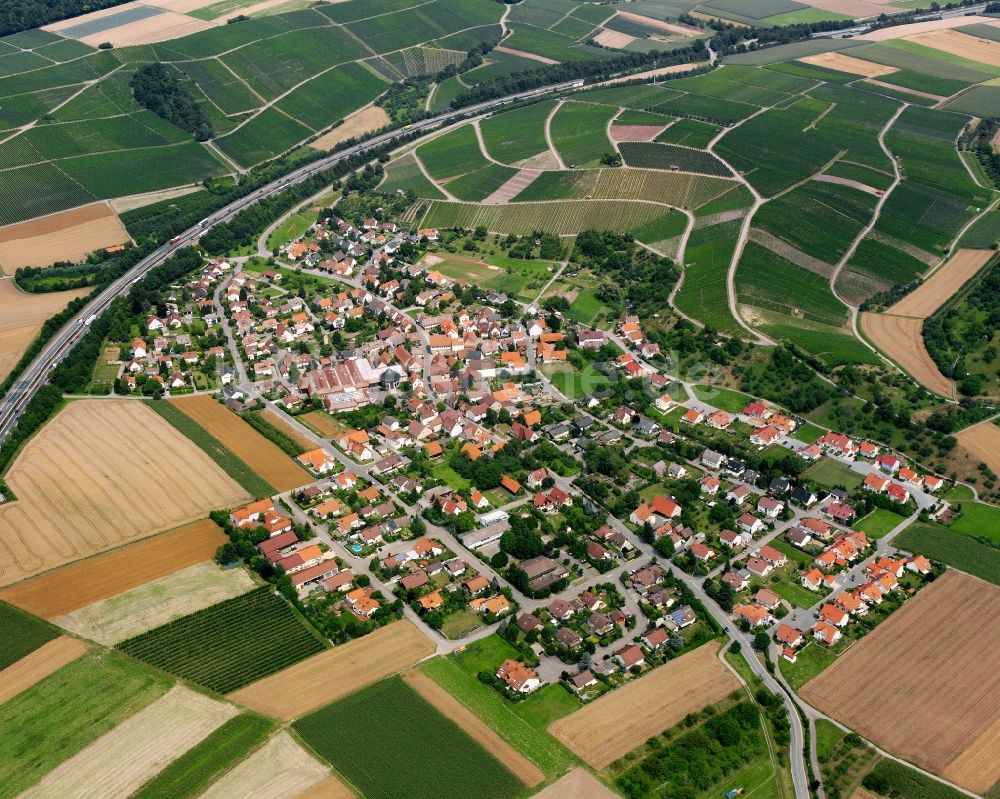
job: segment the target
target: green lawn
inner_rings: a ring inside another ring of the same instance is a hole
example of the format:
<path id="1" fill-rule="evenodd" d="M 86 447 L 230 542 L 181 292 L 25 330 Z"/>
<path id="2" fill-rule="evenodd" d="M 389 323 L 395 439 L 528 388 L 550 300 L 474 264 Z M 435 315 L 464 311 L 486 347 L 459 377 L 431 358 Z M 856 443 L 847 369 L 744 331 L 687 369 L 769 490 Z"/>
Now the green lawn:
<path id="1" fill-rule="evenodd" d="M 853 525 L 853 529 L 862 531 L 872 540 L 879 539 L 896 527 L 905 517 L 885 509 L 877 508 L 871 513 L 859 520 Z"/>
<path id="2" fill-rule="evenodd" d="M 471 485 L 470 481 L 458 474 L 451 466 L 446 463 L 441 463 L 434 467 L 431 472 L 432 476 L 447 483 L 451 488 L 457 491 L 467 488 Z"/>
<path id="3" fill-rule="evenodd" d="M 526 699 L 514 705 L 514 712 L 537 729 L 544 732 L 551 723 L 577 710 L 581 707 L 580 701 L 559 684 L 549 684 L 536 691 Z"/>
<path id="4" fill-rule="evenodd" d="M 766 582 L 766 587 L 773 591 L 796 607 L 803 608 L 808 608 L 815 604 L 821 596 L 817 593 L 809 591 L 796 581 L 798 574 L 793 572 L 790 576 L 778 582 Z"/>
<path id="5" fill-rule="evenodd" d="M 455 662 L 466 672 L 472 676 L 476 676 L 482 671 L 495 671 L 505 659 L 518 657 L 518 651 L 510 644 L 496 633 L 473 642 L 466 646 L 464 650 L 454 655 Z"/>
<path id="6" fill-rule="evenodd" d="M 795 546 L 780 538 L 776 538 L 771 541 L 771 546 L 786 555 L 791 561 L 804 564 L 809 564 L 814 560 L 812 556 Z"/>
<path id="7" fill-rule="evenodd" d="M 815 642 L 809 642 L 798 654 L 796 662 L 790 663 L 782 658 L 780 662 L 780 671 L 793 690 L 797 690 L 819 674 L 836 660 L 836 656 L 831 653 L 821 645 Z"/>
<path id="8" fill-rule="evenodd" d="M 694 390 L 697 399 L 733 414 L 741 412 L 754 398 L 737 391 L 712 385 L 695 385 Z"/>
<path id="9" fill-rule="evenodd" d="M 456 656 L 434 658 L 421 664 L 419 668 L 485 722 L 508 743 L 534 763 L 550 777 L 561 774 L 577 762 L 575 757 L 556 740 L 538 729 L 514 711 L 511 704 L 490 687 L 481 682 L 458 664 Z"/>
<path id="10" fill-rule="evenodd" d="M 279 247 L 301 237 L 316 220 L 317 214 L 307 208 L 292 215 L 277 227 L 267 239 L 267 248 L 273 252 Z"/>
<path id="11" fill-rule="evenodd" d="M 863 478 L 859 473 L 851 471 L 847 465 L 832 458 L 824 457 L 802 473 L 802 477 L 829 488 L 841 486 L 852 492 L 863 484 Z"/>
<path id="12" fill-rule="evenodd" d="M 949 529 L 962 534 L 987 538 L 1000 544 L 1000 508 L 990 505 L 974 502 L 961 502 L 961 515 L 949 525 Z"/>
<path id="13" fill-rule="evenodd" d="M 567 362 L 562 363 L 548 364 L 540 367 L 541 371 L 555 386 L 562 393 L 571 400 L 577 400 L 608 385 L 609 381 L 606 376 L 595 370 L 589 370 L 587 374 L 583 375 Z"/>
<path id="14" fill-rule="evenodd" d="M 467 609 L 463 609 L 449 615 L 442 625 L 441 631 L 447 638 L 454 639 L 461 638 L 476 629 L 482 626 L 482 617 L 472 611 Z"/>
<path id="15" fill-rule="evenodd" d="M 172 684 L 169 679 L 112 653 L 101 652 L 90 654 L 71 663 L 0 706 L 0 764 L 0 797 L 13 797 L 38 782 L 44 775 L 165 693 Z"/>
<path id="16" fill-rule="evenodd" d="M 793 434 L 796 439 L 808 443 L 813 443 L 819 438 L 824 435 L 826 431 L 822 428 L 812 423 L 806 422 L 797 427 Z"/>
<path id="17" fill-rule="evenodd" d="M 59 635 L 60 631 L 52 625 L 4 602 L 0 602 L 0 640 L 4 641 L 0 649 L 0 671 Z"/>

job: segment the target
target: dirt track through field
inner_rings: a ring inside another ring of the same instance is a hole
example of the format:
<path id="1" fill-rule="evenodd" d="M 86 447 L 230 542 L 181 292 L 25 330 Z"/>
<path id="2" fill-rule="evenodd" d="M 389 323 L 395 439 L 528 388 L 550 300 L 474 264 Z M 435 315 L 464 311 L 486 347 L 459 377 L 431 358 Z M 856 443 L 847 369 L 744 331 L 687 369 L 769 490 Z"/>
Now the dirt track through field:
<path id="1" fill-rule="evenodd" d="M 63 309 L 73 299 L 87 295 L 93 289 L 83 288 L 69 291 L 38 294 L 30 294 L 19 291 L 12 278 L 0 278 L 0 382 L 7 377 L 34 339 L 47 319 Z"/>
<path id="2" fill-rule="evenodd" d="M 404 673 L 403 678 L 410 687 L 468 734 L 506 767 L 523 783 L 529 787 L 534 787 L 545 780 L 545 774 L 532 762 L 515 750 L 488 725 L 470 711 L 449 693 L 421 672 L 415 670 Z"/>
<path id="3" fill-rule="evenodd" d="M 435 646 L 424 633 L 407 620 L 400 620 L 363 637 L 318 654 L 273 675 L 262 679 L 231 694 L 229 698 L 261 713 L 286 721 L 290 721 L 370 684 L 405 669 L 435 652 Z"/>
<path id="4" fill-rule="evenodd" d="M 278 447 L 256 431 L 234 413 L 207 394 L 169 400 L 226 446 L 264 480 L 281 492 L 312 482 L 313 478 Z"/>
<path id="5" fill-rule="evenodd" d="M 0 599 L 49 620 L 96 602 L 119 594 L 213 557 L 218 547 L 227 542 L 228 538 L 219 527 L 209 520 L 202 520 L 174 530 L 62 568 L 47 574 L 0 591 Z"/>
<path id="6" fill-rule="evenodd" d="M 81 400 L 71 402 L 21 450 L 5 478 L 17 500 L 0 506 L 0 585 L 9 585 L 48 570 L 114 548 L 165 529 L 171 529 L 204 517 L 213 509 L 239 504 L 249 498 L 245 491 L 218 467 L 205 453 L 142 403 L 125 400 Z"/>
<path id="7" fill-rule="evenodd" d="M 971 453 L 979 460 L 987 464 L 994 473 L 1000 473 L 1000 427 L 991 422 L 983 422 L 958 434 L 957 439 L 959 445 Z"/>
<path id="8" fill-rule="evenodd" d="M 81 261 L 92 251 L 129 242 L 130 236 L 108 204 L 103 202 L 0 228 L 0 269 L 11 276 L 17 268 L 31 266 L 46 267 L 58 261 Z"/>
<path id="9" fill-rule="evenodd" d="M 168 764 L 207 736 L 239 712 L 234 706 L 220 702 L 181 686 L 175 686 L 166 694 L 120 724 L 50 772 L 34 787 L 21 795 L 22 799 L 73 797 L 77 799 L 100 799 L 129 796 Z"/>
<path id="10" fill-rule="evenodd" d="M 52 619 L 55 624 L 81 636 L 109 646 L 180 617 L 247 592 L 256 586 L 248 572 L 242 568 L 223 569 L 213 562 L 209 561 L 194 565 L 118 595 L 86 606 L 66 615 Z"/>
<path id="11" fill-rule="evenodd" d="M 981 792 L 1000 780 L 1000 738 L 995 727 L 1000 718 L 1000 638 L 984 632 L 1000 612 L 1000 589 L 975 578 L 950 569 L 844 654 L 799 692 L 806 701 L 890 752 L 921 767 L 942 774 L 955 764 L 955 780 L 967 788 Z M 974 772 L 968 767 L 974 758 L 978 764 Z"/>
<path id="12" fill-rule="evenodd" d="M 266 797 L 270 799 L 292 799 L 318 783 L 331 777 L 329 770 L 314 759 L 285 732 L 279 732 L 259 749 L 224 775 L 207 790 L 199 799 L 232 799 L 236 797 Z"/>
<path id="13" fill-rule="evenodd" d="M 314 149 L 326 151 L 351 138 L 363 135 L 379 129 L 389 124 L 390 120 L 386 111 L 379 106 L 369 106 L 346 118 L 343 124 L 308 144 Z"/>
<path id="14" fill-rule="evenodd" d="M 716 655 L 718 643 L 710 642 L 656 669 L 557 721 L 549 727 L 549 732 L 592 767 L 601 770 L 654 736 L 673 726 L 687 715 L 720 700 L 740 688 L 740 683 L 728 668 L 724 666 Z"/>
<path id="15" fill-rule="evenodd" d="M 923 319 L 930 316 L 956 293 L 961 287 L 975 276 L 995 254 L 993 250 L 970 249 L 964 248 L 956 251 L 952 257 L 928 279 L 912 292 L 886 310 L 885 314 Z"/>
<path id="16" fill-rule="evenodd" d="M 906 41 L 910 41 L 930 48 L 992 66 L 1000 66 L 1000 42 L 988 40 L 951 29 L 919 33 L 915 35 L 906 37 Z"/>
<path id="17" fill-rule="evenodd" d="M 0 704 L 4 703 L 88 652 L 88 646 L 80 640 L 66 636 L 61 636 L 48 642 L 0 672 Z"/>
<path id="18" fill-rule="evenodd" d="M 482 201 L 484 203 L 506 203 L 515 197 L 529 185 L 541 174 L 539 170 L 529 169 L 522 169 L 497 189 L 489 196 Z"/>
<path id="19" fill-rule="evenodd" d="M 923 320 L 877 313 L 863 312 L 860 317 L 862 330 L 874 346 L 886 355 L 927 389 L 942 396 L 950 398 L 954 396 L 954 388 L 950 380 L 942 374 L 926 349 L 922 333 Z"/>
<path id="20" fill-rule="evenodd" d="M 872 78 L 886 75 L 898 72 L 897 68 L 868 61 L 837 52 L 828 52 L 808 56 L 798 59 L 802 62 L 847 73 Z"/>

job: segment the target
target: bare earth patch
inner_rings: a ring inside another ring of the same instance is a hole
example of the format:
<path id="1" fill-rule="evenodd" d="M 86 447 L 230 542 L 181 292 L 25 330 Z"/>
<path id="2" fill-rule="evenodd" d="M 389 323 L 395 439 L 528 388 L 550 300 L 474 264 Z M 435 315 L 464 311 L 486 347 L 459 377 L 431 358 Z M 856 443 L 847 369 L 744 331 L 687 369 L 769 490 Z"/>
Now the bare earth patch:
<path id="1" fill-rule="evenodd" d="M 46 267 L 58 261 L 81 261 L 92 251 L 129 242 L 130 236 L 107 203 L 96 203 L 87 206 L 0 228 L 0 268 L 11 276 L 17 268 L 30 266 Z"/>
<path id="2" fill-rule="evenodd" d="M 78 297 L 85 296 L 93 289 L 83 288 L 69 291 L 40 294 L 31 294 L 18 290 L 12 278 L 0 278 L 0 380 L 5 379 L 20 359 L 47 319 L 65 308 L 68 303 Z"/>
<path id="3" fill-rule="evenodd" d="M 342 783 L 335 776 L 330 776 L 308 788 L 295 796 L 295 799 L 355 799 L 355 794 Z"/>
<path id="4" fill-rule="evenodd" d="M 740 683 L 716 656 L 717 643 L 710 642 L 650 672 L 552 724 L 548 731 L 592 767 L 601 770 L 654 736 L 675 725 L 689 713 L 699 710 L 727 696 L 740 688 Z"/>
<path id="5" fill-rule="evenodd" d="M 956 30 L 945 29 L 941 30 L 924 32 L 906 37 L 907 41 L 914 42 L 947 53 L 994 66 L 1000 66 L 1000 42 L 993 41 L 967 34 Z"/>
<path id="6" fill-rule="evenodd" d="M 495 51 L 502 52 L 547 64 L 555 64 L 559 63 L 558 61 L 533 53 L 503 46 L 502 45 L 494 48 Z"/>
<path id="7" fill-rule="evenodd" d="M 235 505 L 249 498 L 245 491 L 199 448 L 141 402 L 125 400 L 80 400 L 71 402 L 22 449 L 5 478 L 18 500 L 0 506 L 0 585 L 7 585 L 166 529 L 170 529 L 205 517 L 213 509 Z"/>
<path id="8" fill-rule="evenodd" d="M 866 77 L 878 77 L 898 72 L 897 68 L 876 63 L 857 58 L 837 52 L 828 52 L 808 56 L 798 59 L 802 62 L 826 68 Z"/>
<path id="9" fill-rule="evenodd" d="M 612 791 L 601 783 L 582 767 L 576 767 L 567 774 L 534 796 L 535 799 L 619 799 L 619 795 Z"/>
<path id="10" fill-rule="evenodd" d="M 681 36 L 688 37 L 698 36 L 704 33 L 698 29 L 668 22 L 630 12 L 617 11 L 617 16 L 623 19 L 654 29 Z"/>
<path id="11" fill-rule="evenodd" d="M 280 492 L 312 482 L 313 478 L 283 451 L 255 430 L 237 415 L 208 395 L 198 395 L 170 401 L 220 441 L 262 478 Z"/>
<path id="12" fill-rule="evenodd" d="M 802 698 L 890 752 L 925 769 L 947 775 L 967 789 L 983 793 L 1000 779 L 1000 739 L 996 726 L 1000 718 L 1000 638 L 983 634 L 983 622 L 1000 614 L 1000 589 L 951 569 L 855 645 L 800 691 Z"/>
<path id="13" fill-rule="evenodd" d="M 617 49 L 623 49 L 628 45 L 635 41 L 635 37 L 629 35 L 618 31 L 603 29 L 600 33 L 594 36 L 594 40 L 599 44 L 605 47 Z"/>
<path id="14" fill-rule="evenodd" d="M 318 783 L 331 777 L 329 770 L 314 759 L 285 732 L 279 732 L 259 749 L 224 775 L 201 795 L 200 799 L 228 799 L 255 796 L 271 799 L 292 799 Z"/>
<path id="15" fill-rule="evenodd" d="M 95 47 L 104 42 L 109 42 L 117 47 L 162 42 L 184 37 L 214 27 L 213 23 L 182 14 L 168 11 L 152 17 L 125 24 L 115 28 L 81 38 L 80 41 Z"/>
<path id="16" fill-rule="evenodd" d="M 613 142 L 634 141 L 647 142 L 652 140 L 664 129 L 665 125 L 656 126 L 638 125 L 622 125 L 612 124 L 610 128 L 610 137 Z"/>
<path id="17" fill-rule="evenodd" d="M 959 444 L 974 455 L 977 459 L 987 464 L 994 473 L 1000 473 L 1000 427 L 990 422 L 985 422 L 958 433 L 957 438 Z"/>
<path id="18" fill-rule="evenodd" d="M 888 27 L 857 36 L 858 40 L 873 41 L 882 41 L 900 38 L 906 38 L 914 35 L 932 31 L 966 26 L 970 24 L 969 18 L 962 16 L 958 16 Z M 976 24 L 1000 25 L 1000 20 L 980 17 L 975 17 Z"/>
<path id="19" fill-rule="evenodd" d="M 53 620 L 55 624 L 79 635 L 109 646 L 180 617 L 251 590 L 255 585 L 247 571 L 241 568 L 223 569 L 212 561 L 197 564 L 116 596 L 92 604 Z"/>
<path id="20" fill-rule="evenodd" d="M 929 317 L 966 283 L 973 278 L 994 255 L 994 250 L 958 249 L 951 258 L 928 279 L 912 292 L 886 310 L 887 314 L 923 319 Z"/>
<path id="21" fill-rule="evenodd" d="M 618 83 L 640 79 L 650 78 L 656 76 L 686 72 L 694 69 L 701 65 L 693 63 L 668 66 L 609 80 L 594 84 L 594 87 L 613 85 Z M 693 16 L 697 16 L 697 12 L 692 12 Z"/>
<path id="22" fill-rule="evenodd" d="M 813 180 L 846 186 L 876 196 L 881 196 L 884 192 L 880 190 L 859 181 L 834 175 L 821 174 L 813 177 Z"/>
<path id="23" fill-rule="evenodd" d="M 511 771 L 521 782 L 530 787 L 534 787 L 545 780 L 545 774 L 532 762 L 515 750 L 488 725 L 470 711 L 449 693 L 428 677 L 419 671 L 409 671 L 402 676 L 406 683 L 443 714 L 454 722 Z"/>
<path id="24" fill-rule="evenodd" d="M 48 642 L 0 672 L 0 704 L 2 704 L 81 656 L 88 651 L 88 646 L 77 639 L 66 636 L 61 636 Z"/>
<path id="25" fill-rule="evenodd" d="M 325 651 L 230 694 L 229 698 L 261 713 L 286 721 L 290 721 L 381 679 L 404 669 L 435 652 L 435 646 L 424 633 L 407 620 L 400 620 L 363 637 Z"/>
<path id="26" fill-rule="evenodd" d="M 515 197 L 536 179 L 540 174 L 540 170 L 526 169 L 522 169 L 496 190 L 489 196 L 484 199 L 483 203 L 491 203 L 496 204 L 508 202 Z"/>
<path id="27" fill-rule="evenodd" d="M 101 799 L 114 796 L 128 796 L 174 760 L 239 712 L 234 706 L 220 702 L 181 686 L 176 687 L 104 735 L 46 775 L 38 784 L 21 795 L 25 799 L 36 797 L 73 797 L 77 799 Z"/>
<path id="28" fill-rule="evenodd" d="M 0 599 L 49 620 L 90 604 L 119 594 L 213 557 L 218 547 L 230 540 L 211 520 L 203 520 L 177 529 L 62 568 L 47 574 L 0 591 Z"/>
<path id="29" fill-rule="evenodd" d="M 927 351 L 923 338 L 922 329 L 923 320 L 879 313 L 863 312 L 861 316 L 861 327 L 871 343 L 929 390 L 942 396 L 950 398 L 954 397 L 954 388 L 950 380 L 941 373 Z"/>
<path id="30" fill-rule="evenodd" d="M 349 139 L 366 134 L 386 126 L 390 121 L 388 114 L 382 107 L 373 105 L 358 111 L 345 119 L 343 124 L 308 144 L 314 149 L 326 151 Z"/>

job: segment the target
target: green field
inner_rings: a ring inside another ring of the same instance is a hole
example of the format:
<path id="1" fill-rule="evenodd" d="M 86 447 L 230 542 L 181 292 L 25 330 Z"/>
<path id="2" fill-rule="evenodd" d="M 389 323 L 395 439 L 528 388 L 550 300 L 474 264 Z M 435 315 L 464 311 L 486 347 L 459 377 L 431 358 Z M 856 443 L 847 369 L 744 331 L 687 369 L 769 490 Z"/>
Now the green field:
<path id="1" fill-rule="evenodd" d="M 691 234 L 685 254 L 686 266 L 681 287 L 675 297 L 675 303 L 682 312 L 721 332 L 734 333 L 741 328 L 730 313 L 726 288 L 726 277 L 733 254 L 740 225 L 740 221 L 731 221 L 715 225 L 697 228 Z"/>
<path id="2" fill-rule="evenodd" d="M 609 107 L 575 102 L 566 102 L 553 116 L 550 123 L 550 130 L 554 145 L 564 163 L 570 167 L 585 167 L 597 165 L 603 156 L 613 152 L 613 147 L 606 135 L 607 124 L 616 113 L 615 109 Z"/>
<path id="3" fill-rule="evenodd" d="M 843 487 L 850 491 L 857 489 L 863 482 L 862 474 L 853 471 L 845 464 L 832 458 L 825 457 L 816 462 L 802 473 L 802 477 L 828 488 Z"/>
<path id="4" fill-rule="evenodd" d="M 656 141 L 676 144 L 689 147 L 704 148 L 719 131 L 718 126 L 696 120 L 684 118 L 676 121 L 657 136 Z"/>
<path id="5" fill-rule="evenodd" d="M 222 773 L 238 763 L 267 739 L 277 726 L 273 721 L 250 713 L 245 713 L 231 719 L 168 765 L 133 795 L 131 799 L 188 799 L 199 795 Z"/>
<path id="6" fill-rule="evenodd" d="M 292 214 L 273 231 L 267 241 L 267 248 L 272 251 L 276 251 L 280 247 L 304 235 L 310 226 L 316 223 L 316 213 L 307 207 Z"/>
<path id="7" fill-rule="evenodd" d="M 519 794 L 523 788 L 514 775 L 457 726 L 410 688 L 397 676 L 357 692 L 295 722 L 293 728 L 311 748 L 328 761 L 369 799 L 452 797 L 459 799 L 474 795 L 486 799 L 500 799 Z"/>
<path id="8" fill-rule="evenodd" d="M 548 147 L 545 137 L 545 120 L 555 106 L 555 101 L 545 101 L 491 117 L 483 121 L 480 125 L 487 151 L 496 159 L 502 162 L 511 164 L 546 151 Z"/>
<path id="9" fill-rule="evenodd" d="M 729 177 L 733 174 L 721 161 L 705 151 L 682 146 L 657 142 L 623 142 L 618 145 L 624 161 L 629 166 L 644 168 L 677 170 L 725 177 Z"/>
<path id="10" fill-rule="evenodd" d="M 0 637 L 3 641 L 3 646 L 0 650 L 0 671 L 59 635 L 60 631 L 50 624 L 4 602 L 0 602 Z"/>
<path id="11" fill-rule="evenodd" d="M 754 398 L 740 392 L 713 385 L 694 385 L 694 391 L 697 398 L 704 402 L 733 414 L 739 414 Z"/>
<path id="12" fill-rule="evenodd" d="M 967 795 L 955 789 L 898 762 L 882 757 L 871 771 L 872 775 L 882 779 L 889 787 L 890 795 L 904 797 L 908 799 L 959 799 Z"/>
<path id="13" fill-rule="evenodd" d="M 780 663 L 780 670 L 788 684 L 796 691 L 824 670 L 836 660 L 836 656 L 823 646 L 811 641 L 799 652 L 795 663 L 791 663 L 782 659 Z M 815 594 L 817 600 L 820 594 Z"/>
<path id="14" fill-rule="evenodd" d="M 283 598 L 276 596 L 271 586 L 263 586 L 246 594 L 214 605 L 122 642 L 116 647 L 126 653 L 219 693 L 228 693 L 324 650 L 324 644 Z"/>
<path id="15" fill-rule="evenodd" d="M 1000 544 L 1000 508 L 994 506 L 976 502 L 962 502 L 960 506 L 961 512 L 958 518 L 949 525 L 950 530 L 970 536 L 987 538 Z"/>
<path id="16" fill-rule="evenodd" d="M 90 654 L 71 663 L 0 706 L 0 728 L 5 732 L 0 738 L 0 797 L 13 797 L 36 783 L 47 773 L 132 715 L 147 706 L 168 690 L 171 681 L 117 655 L 103 652 Z"/>
<path id="17" fill-rule="evenodd" d="M 180 432 L 196 444 L 231 477 L 253 496 L 258 498 L 273 495 L 277 490 L 257 475 L 243 460 L 239 458 L 217 439 L 185 413 L 168 401 L 146 401 L 149 407 L 161 416 Z"/>
<path id="18" fill-rule="evenodd" d="M 916 522 L 893 539 L 894 545 L 901 549 L 921 554 L 1000 586 L 1000 549 L 939 525 Z"/>
<path id="19" fill-rule="evenodd" d="M 905 517 L 888 510 L 880 508 L 876 509 L 852 525 L 853 529 L 862 531 L 873 541 L 881 538 L 901 523 Z"/>
<path id="20" fill-rule="evenodd" d="M 389 164 L 385 167 L 385 178 L 378 188 L 379 192 L 390 193 L 412 191 L 418 197 L 434 199 L 443 199 L 444 195 L 423 173 L 414 155 L 408 154 Z"/>
<path id="21" fill-rule="evenodd" d="M 434 179 L 442 180 L 472 172 L 490 165 L 481 152 L 475 132 L 471 125 L 464 125 L 417 147 L 416 154 Z"/>

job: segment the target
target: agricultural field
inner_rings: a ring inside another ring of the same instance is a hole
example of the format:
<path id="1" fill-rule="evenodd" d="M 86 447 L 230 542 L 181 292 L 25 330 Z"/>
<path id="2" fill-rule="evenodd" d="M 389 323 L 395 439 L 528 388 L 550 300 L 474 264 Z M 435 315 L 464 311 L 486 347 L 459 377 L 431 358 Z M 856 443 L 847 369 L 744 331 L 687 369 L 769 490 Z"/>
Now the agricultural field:
<path id="1" fill-rule="evenodd" d="M 312 481 L 312 477 L 274 444 L 265 438 L 223 405 L 207 395 L 170 400 L 178 408 L 220 442 L 264 480 L 280 492 L 286 491 Z"/>
<path id="2" fill-rule="evenodd" d="M 607 125 L 616 113 L 613 108 L 585 103 L 567 102 L 560 106 L 549 122 L 553 144 L 563 163 L 570 168 L 596 166 L 606 154 L 612 153 L 614 149 L 606 134 Z"/>
<path id="3" fill-rule="evenodd" d="M 444 199 L 444 195 L 437 186 L 426 177 L 420 167 L 415 155 L 409 153 L 386 165 L 385 170 L 385 176 L 377 190 L 387 194 L 412 191 L 417 197 L 433 199 Z"/>
<path id="4" fill-rule="evenodd" d="M 454 723 L 415 692 L 399 676 L 378 683 L 342 699 L 296 722 L 292 727 L 304 740 L 370 799 L 392 799 L 404 795 L 412 797 L 465 797 L 473 794 L 487 798 L 517 795 L 522 789 L 522 783 L 504 766 Z"/>
<path id="5" fill-rule="evenodd" d="M 1000 587 L 1000 551 L 989 543 L 984 543 L 940 525 L 935 524 L 913 523 L 894 539 L 895 546 L 914 552 L 920 552 L 931 558 L 968 573 Z"/>
<path id="6" fill-rule="evenodd" d="M 708 146 L 711 141 L 718 133 L 720 128 L 714 125 L 693 119 L 684 118 L 672 123 L 656 137 L 655 141 L 702 149 Z"/>
<path id="7" fill-rule="evenodd" d="M 0 278 L 0 380 L 4 379 L 12 370 L 41 329 L 46 319 L 63 309 L 73 299 L 88 295 L 91 290 L 87 288 L 41 294 L 30 294 L 20 291 L 12 278 Z"/>
<path id="8" fill-rule="evenodd" d="M 88 645 L 80 640 L 66 636 L 59 636 L 48 641 L 22 657 L 12 664 L 0 670 L 0 705 L 6 702 L 90 651 Z"/>
<path id="9" fill-rule="evenodd" d="M 740 688 L 740 683 L 715 655 L 719 644 L 710 642 L 660 667 L 554 723 L 550 728 L 551 734 L 595 769 L 603 769 L 650 738 L 673 726 L 689 713 L 697 711 L 723 698 Z"/>
<path id="10" fill-rule="evenodd" d="M 415 152 L 417 157 L 436 181 L 443 181 L 487 167 L 489 163 L 481 151 L 473 125 L 463 125 L 419 146 Z"/>
<path id="11" fill-rule="evenodd" d="M 548 152 L 548 145 L 545 136 L 545 121 L 555 107 L 555 101 L 543 101 L 520 109 L 493 116 L 479 123 L 487 150 L 492 157 L 504 163 L 513 164 L 531 159 L 535 156 Z"/>
<path id="12" fill-rule="evenodd" d="M 212 558 L 220 546 L 229 540 L 222 530 L 210 520 L 204 520 L 75 563 L 0 591 L 0 599 L 49 620 L 71 613 L 80 608 L 126 592 Z"/>
<path id="13" fill-rule="evenodd" d="M 985 422 L 967 429 L 958 434 L 957 438 L 959 445 L 969 451 L 996 473 L 1000 473 L 1000 427 L 990 422 Z"/>
<path id="14" fill-rule="evenodd" d="M 322 641 L 304 622 L 285 600 L 275 595 L 271 587 L 265 586 L 183 617 L 120 643 L 117 648 L 125 653 L 217 692 L 226 693 L 243 687 L 256 680 L 274 673 L 324 649 Z"/>
<path id="15" fill-rule="evenodd" d="M 681 312 L 708 325 L 721 332 L 734 333 L 739 330 L 738 324 L 729 311 L 726 288 L 726 277 L 734 250 L 740 225 L 739 219 L 715 225 L 695 228 L 689 237 L 685 254 L 686 265 L 681 286 L 675 297 L 675 304 Z"/>
<path id="16" fill-rule="evenodd" d="M 113 597 L 83 607 L 68 614 L 52 619 L 55 624 L 80 636 L 109 646 L 206 607 L 242 594 L 254 588 L 255 584 L 246 570 L 237 568 L 223 570 L 212 561 L 197 564 Z"/>
<path id="17" fill-rule="evenodd" d="M 0 603 L 0 629 L 3 633 L 4 647 L 0 655 L 0 670 L 4 669 L 55 638 L 59 635 L 59 631 L 51 625 L 5 603 Z"/>
<path id="18" fill-rule="evenodd" d="M 401 620 L 364 636 L 320 653 L 236 691 L 231 697 L 235 701 L 267 715 L 290 721 L 383 678 L 405 669 L 434 652 L 434 646 L 424 633 L 407 620 Z M 300 689 L 305 683 L 311 687 L 307 693 Z"/>
<path id="19" fill-rule="evenodd" d="M 308 753 L 287 732 L 283 731 L 272 737 L 251 755 L 224 774 L 201 795 L 201 799 L 228 799 L 235 796 L 266 796 L 272 799 L 294 799 L 322 786 L 323 790 L 317 796 L 347 799 L 352 795 L 331 776 L 329 770 Z"/>
<path id="20" fill-rule="evenodd" d="M 955 391 L 952 381 L 942 374 L 927 350 L 922 334 L 922 319 L 887 314 L 864 312 L 860 318 L 861 328 L 865 336 L 874 346 L 897 364 L 928 390 L 947 398 L 953 398 Z"/>
<path id="21" fill-rule="evenodd" d="M 991 588 L 974 578 L 950 570 L 908 602 L 885 622 L 851 648 L 799 693 L 809 702 L 892 753 L 979 793 L 987 791 L 1000 779 L 1000 738 L 996 733 L 1000 726 L 999 646 L 983 640 L 980 634 L 982 619 L 992 617 L 1000 608 L 1000 589 Z M 891 702 L 918 695 L 922 701 L 910 705 L 907 715 L 870 713 L 873 703 Z M 855 676 L 863 672 L 869 677 L 859 685 Z"/>
<path id="22" fill-rule="evenodd" d="M 731 171 L 720 161 L 709 153 L 704 151 L 681 146 L 656 142 L 621 142 L 618 147 L 625 163 L 630 166 L 643 168 L 675 170 L 727 177 L 732 175 Z"/>
<path id="23" fill-rule="evenodd" d="M 81 400 L 70 403 L 23 448 L 4 478 L 18 499 L 0 506 L 0 584 L 7 585 L 56 567 L 201 518 L 213 509 L 238 504 L 249 496 L 196 446 L 140 403 L 122 400 Z M 96 472 L 91 466 L 98 460 L 106 466 Z M 132 501 L 136 491 L 144 497 L 140 504 Z"/>
<path id="24" fill-rule="evenodd" d="M 0 229 L 0 271 L 12 276 L 17 268 L 28 266 L 47 266 L 58 261 L 80 261 L 93 250 L 126 243 L 131 238 L 106 202 L 97 204 L 50 216 L 45 219 L 17 224 Z"/>

